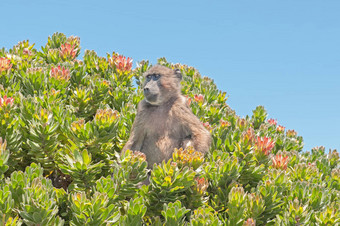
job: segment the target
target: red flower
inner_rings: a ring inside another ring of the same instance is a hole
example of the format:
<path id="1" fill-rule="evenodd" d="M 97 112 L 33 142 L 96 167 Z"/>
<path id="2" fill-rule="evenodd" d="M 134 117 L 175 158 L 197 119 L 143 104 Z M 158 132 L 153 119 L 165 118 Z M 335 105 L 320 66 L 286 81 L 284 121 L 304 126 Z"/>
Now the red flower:
<path id="1" fill-rule="evenodd" d="M 24 55 L 28 55 L 31 56 L 32 55 L 32 51 L 30 50 L 28 49 L 30 48 L 25 48 L 24 47 L 23 52 Z"/>
<path id="2" fill-rule="evenodd" d="M 68 81 L 70 78 L 70 73 L 69 69 L 62 67 L 62 69 L 60 65 L 57 67 L 52 67 L 50 72 L 50 76 L 59 80 L 64 80 Z"/>
<path id="3" fill-rule="evenodd" d="M 74 44 L 72 45 L 68 43 L 64 43 L 66 44 L 61 44 L 60 50 L 59 53 L 61 58 L 66 59 L 68 58 L 72 60 L 75 58 L 78 50 L 79 49 L 75 48 L 75 45 Z"/>
<path id="4" fill-rule="evenodd" d="M 269 119 L 268 122 L 269 124 L 277 126 L 275 125 L 277 125 L 277 121 L 274 119 Z"/>
<path id="5" fill-rule="evenodd" d="M 255 141 L 255 150 L 264 153 L 266 155 L 268 155 L 275 145 L 275 143 L 271 138 L 265 137 L 257 137 L 257 139 Z"/>
<path id="6" fill-rule="evenodd" d="M 132 59 L 128 57 L 127 59 L 125 56 L 120 55 L 116 60 L 116 68 L 121 71 L 131 71 L 132 67 Z"/>
<path id="7" fill-rule="evenodd" d="M 208 123 L 210 122 L 204 122 L 203 125 L 206 129 L 210 131 L 212 128 L 210 124 Z"/>
<path id="8" fill-rule="evenodd" d="M 5 95 L 2 99 L 0 96 L 0 107 L 1 107 L 5 106 L 10 105 L 12 106 L 14 102 L 14 98 L 9 98 L 6 96 Z"/>
<path id="9" fill-rule="evenodd" d="M 204 96 L 201 94 L 197 95 L 195 95 L 194 98 L 195 101 L 201 103 L 203 103 L 204 99 Z"/>
<path id="10" fill-rule="evenodd" d="M 288 156 L 283 157 L 281 154 L 280 154 L 276 155 L 276 156 L 272 158 L 272 166 L 277 169 L 287 169 L 288 161 L 289 163 L 288 158 Z"/>
<path id="11" fill-rule="evenodd" d="M 256 221 L 254 219 L 250 218 L 248 218 L 243 224 L 243 226 L 255 226 L 256 225 Z"/>
<path id="12" fill-rule="evenodd" d="M 196 186 L 197 191 L 201 192 L 199 193 L 204 193 L 207 189 L 209 184 L 208 181 L 207 179 L 206 181 L 206 179 L 202 177 L 203 178 L 195 178 L 197 185 L 196 184 L 197 188 Z"/>
<path id="13" fill-rule="evenodd" d="M 0 73 L 4 72 L 2 71 L 7 71 L 11 69 L 12 65 L 10 62 L 11 62 L 10 59 L 3 57 L 4 58 L 0 58 Z"/>
<path id="14" fill-rule="evenodd" d="M 189 108 L 190 105 L 192 100 L 190 99 L 192 98 L 188 98 L 186 103 Z"/>
<path id="15" fill-rule="evenodd" d="M 189 107 L 191 103 L 191 101 L 192 101 L 190 97 L 186 96 L 185 95 L 186 99 L 186 105 Z"/>
<path id="16" fill-rule="evenodd" d="M 131 71 L 132 67 L 132 59 L 130 57 L 126 58 L 125 56 L 119 55 L 114 53 L 112 57 L 108 59 L 109 63 L 112 67 L 116 68 L 116 70 L 122 72 L 126 72 Z"/>

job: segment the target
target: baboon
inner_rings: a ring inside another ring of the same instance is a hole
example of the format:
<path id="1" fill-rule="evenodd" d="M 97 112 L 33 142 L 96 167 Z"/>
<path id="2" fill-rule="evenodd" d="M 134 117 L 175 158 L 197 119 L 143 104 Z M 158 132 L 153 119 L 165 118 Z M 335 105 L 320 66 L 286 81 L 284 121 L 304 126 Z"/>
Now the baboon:
<path id="1" fill-rule="evenodd" d="M 175 148 L 185 148 L 188 146 L 193 146 L 195 150 L 204 153 L 208 152 L 211 141 L 211 136 L 200 121 L 192 112 L 190 108 L 186 103 L 186 98 L 181 93 L 181 87 L 180 82 L 182 79 L 182 75 L 179 69 L 175 70 L 159 65 L 154 66 L 144 74 L 145 80 L 143 87 L 144 91 L 144 99 L 139 103 L 135 120 L 133 124 L 129 139 L 123 149 L 123 151 L 128 149 L 134 151 L 139 151 L 145 154 L 148 164 L 148 168 L 152 167 L 154 163 L 160 163 L 164 160 L 166 161 L 170 159 Z"/>

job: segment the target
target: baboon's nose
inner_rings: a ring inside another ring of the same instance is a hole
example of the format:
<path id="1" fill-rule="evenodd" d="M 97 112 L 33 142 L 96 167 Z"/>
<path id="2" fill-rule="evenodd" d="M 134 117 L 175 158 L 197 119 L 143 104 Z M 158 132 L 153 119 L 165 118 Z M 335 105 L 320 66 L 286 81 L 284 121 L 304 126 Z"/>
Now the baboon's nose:
<path id="1" fill-rule="evenodd" d="M 144 93 L 147 94 L 150 92 L 149 88 L 145 87 L 144 89 Z"/>

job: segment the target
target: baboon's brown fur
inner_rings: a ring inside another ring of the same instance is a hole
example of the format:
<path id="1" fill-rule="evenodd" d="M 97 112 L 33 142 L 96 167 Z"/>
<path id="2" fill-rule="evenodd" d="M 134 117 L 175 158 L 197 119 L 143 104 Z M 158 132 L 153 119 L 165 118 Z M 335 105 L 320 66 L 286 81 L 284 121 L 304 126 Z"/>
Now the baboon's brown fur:
<path id="1" fill-rule="evenodd" d="M 181 90 L 180 83 L 182 76 L 179 70 L 173 70 L 164 66 L 157 65 L 154 66 L 144 74 L 145 82 L 143 86 L 145 98 L 139 103 L 137 113 L 128 142 L 124 146 L 123 151 L 128 149 L 134 151 L 139 151 L 145 154 L 148 162 L 148 167 L 151 168 L 154 163 L 158 163 L 170 159 L 175 148 L 184 148 L 188 146 L 193 146 L 196 151 L 206 153 L 209 149 L 211 141 L 211 136 L 196 116 L 192 113 L 190 108 L 186 105 L 186 98 L 181 95 Z"/>

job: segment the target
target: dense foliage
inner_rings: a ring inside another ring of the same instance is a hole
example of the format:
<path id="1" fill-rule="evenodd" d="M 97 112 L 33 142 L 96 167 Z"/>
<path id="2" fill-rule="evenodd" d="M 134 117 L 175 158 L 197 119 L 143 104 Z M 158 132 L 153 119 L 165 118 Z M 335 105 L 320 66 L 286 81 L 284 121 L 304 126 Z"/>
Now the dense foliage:
<path id="1" fill-rule="evenodd" d="M 268 119 L 266 111 L 262 106 L 257 107 L 251 116 L 240 118 L 228 107 L 226 93 L 219 91 L 211 78 L 201 76 L 197 70 L 185 65 L 168 63 L 163 57 L 157 62 L 168 67 L 180 69 L 183 74 L 182 91 L 193 111 L 210 131 L 213 137 L 210 153 L 204 156 L 192 148 L 175 150 L 172 160 L 157 165 L 149 172 L 144 154 L 132 151 L 120 152 L 128 138 L 135 115 L 137 104 L 143 97 L 140 87 L 143 73 L 152 65 L 147 61 L 139 62 L 137 67 L 132 70 L 132 60 L 116 53 L 109 54 L 105 57 L 100 57 L 93 51 L 85 51 L 82 61 L 77 59 L 80 53 L 80 38 L 54 33 L 40 51 L 27 41 L 20 42 L 10 50 L 0 49 L 0 225 L 208 225 L 340 225 L 340 174 L 339 153 L 335 150 L 325 153 L 324 147 L 317 147 L 309 152 L 302 152 L 303 140 L 294 130 L 288 130 L 272 119 Z M 150 185 L 143 185 L 149 174 Z"/>

